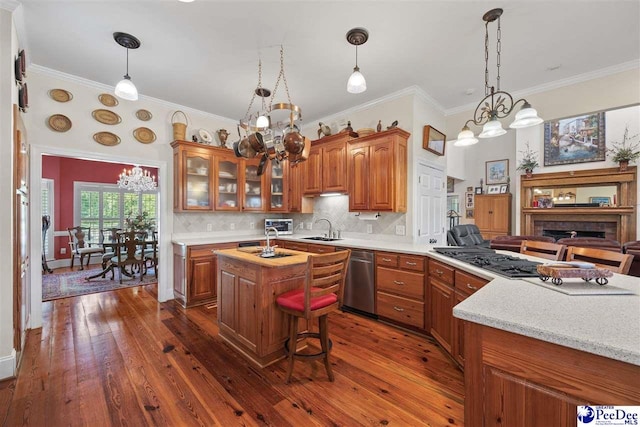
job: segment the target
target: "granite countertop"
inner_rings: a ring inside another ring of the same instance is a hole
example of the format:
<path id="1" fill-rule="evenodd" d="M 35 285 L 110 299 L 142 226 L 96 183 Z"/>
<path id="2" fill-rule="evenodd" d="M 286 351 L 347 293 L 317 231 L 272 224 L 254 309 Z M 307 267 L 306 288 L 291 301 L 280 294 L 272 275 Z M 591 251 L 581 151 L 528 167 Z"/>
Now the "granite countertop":
<path id="1" fill-rule="evenodd" d="M 303 238 L 311 235 L 292 235 L 284 237 L 279 235 L 278 240 L 288 240 L 342 247 L 376 250 L 427 256 L 444 262 L 454 267 L 492 281 L 454 308 L 454 317 L 530 337 L 633 364 L 640 366 L 640 278 L 616 274 L 610 280 L 609 285 L 632 290 L 635 295 L 589 295 L 571 296 L 537 285 L 535 279 L 507 279 L 466 263 L 432 252 L 433 246 L 413 243 L 346 238 L 335 241 L 316 241 Z M 188 245 L 263 240 L 265 235 L 256 234 L 249 236 L 230 236 L 226 237 L 174 239 L 174 243 Z M 548 261 L 520 254 L 516 256 L 542 262 Z"/>
<path id="2" fill-rule="evenodd" d="M 276 254 L 284 253 L 290 256 L 264 258 L 258 255 L 261 251 L 261 249 L 257 247 L 252 247 L 250 248 L 226 249 L 216 250 L 215 253 L 219 256 L 225 256 L 248 263 L 259 265 L 263 267 L 272 267 L 276 268 L 281 267 L 286 267 L 306 263 L 308 258 L 309 254 L 305 252 L 301 252 L 293 250 L 277 248 Z"/>

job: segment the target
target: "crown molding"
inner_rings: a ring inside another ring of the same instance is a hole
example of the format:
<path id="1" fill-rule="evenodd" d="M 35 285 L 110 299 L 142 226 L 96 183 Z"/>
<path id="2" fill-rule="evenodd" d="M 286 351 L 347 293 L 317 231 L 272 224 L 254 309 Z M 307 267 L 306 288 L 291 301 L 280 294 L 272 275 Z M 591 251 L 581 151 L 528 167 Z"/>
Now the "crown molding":
<path id="1" fill-rule="evenodd" d="M 67 81 L 76 84 L 106 92 L 112 93 L 115 87 L 56 70 L 35 64 L 31 64 L 28 68 L 28 71 L 54 78 Z M 189 113 L 200 115 L 212 119 L 222 121 L 230 121 L 236 124 L 237 120 L 225 117 L 168 101 L 140 94 L 139 99 L 169 108 L 169 109 L 180 110 Z"/>
<path id="2" fill-rule="evenodd" d="M 16 10 L 17 8 L 21 3 L 21 2 L 13 0 L 0 0 L 0 9 L 3 9 L 12 12 Z"/>
<path id="3" fill-rule="evenodd" d="M 511 93 L 514 99 L 519 99 L 527 96 L 560 88 L 580 83 L 599 78 L 605 77 L 634 69 L 640 69 L 640 60 L 634 60 L 628 62 L 592 71 L 567 78 L 554 81 L 536 86 L 523 90 Z M 445 116 L 448 116 L 468 111 L 473 111 L 477 107 L 477 103 L 472 103 L 452 108 L 444 111 Z"/>

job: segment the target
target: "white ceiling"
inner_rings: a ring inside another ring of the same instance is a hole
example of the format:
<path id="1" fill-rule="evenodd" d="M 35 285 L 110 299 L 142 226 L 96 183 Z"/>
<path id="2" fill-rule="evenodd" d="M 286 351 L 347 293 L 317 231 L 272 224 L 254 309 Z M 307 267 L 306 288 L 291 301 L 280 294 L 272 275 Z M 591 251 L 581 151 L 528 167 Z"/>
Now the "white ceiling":
<path id="1" fill-rule="evenodd" d="M 501 88 L 513 93 L 609 67 L 627 64 L 640 58 L 640 5 L 639 1 L 401 1 L 241 1 L 197 0 L 190 4 L 173 0 L 135 1 L 87 1 L 23 0 L 24 27 L 21 35 L 30 63 L 109 85 L 115 85 L 125 73 L 126 51 L 113 40 L 112 33 L 118 31 L 131 33 L 142 41 L 141 48 L 130 51 L 129 73 L 141 94 L 165 100 L 229 118 L 243 118 L 257 83 L 257 63 L 260 56 L 263 64 L 263 86 L 273 89 L 279 69 L 279 45 L 284 45 L 286 74 L 292 102 L 301 106 L 306 123 L 414 85 L 421 87 L 444 111 L 479 102 L 484 93 L 484 23 L 481 16 L 491 8 L 503 7 Z M 345 33 L 358 25 L 369 30 L 369 41 L 358 49 L 358 63 L 367 80 L 368 91 L 357 95 L 346 93 L 346 82 L 355 64 L 355 48 L 346 42 Z M 490 83 L 495 80 L 495 23 L 490 27 Z M 279 87 L 276 101 L 286 100 L 284 88 Z"/>

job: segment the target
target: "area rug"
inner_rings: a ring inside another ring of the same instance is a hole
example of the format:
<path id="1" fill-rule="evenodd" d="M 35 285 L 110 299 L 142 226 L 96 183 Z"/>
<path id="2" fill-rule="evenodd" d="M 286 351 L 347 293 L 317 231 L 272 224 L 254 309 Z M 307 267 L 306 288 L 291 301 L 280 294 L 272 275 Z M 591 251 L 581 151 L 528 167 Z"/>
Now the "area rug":
<path id="1" fill-rule="evenodd" d="M 119 275 L 116 273 L 114 280 L 110 280 L 111 274 L 107 273 L 106 278 L 98 278 L 87 281 L 84 279 L 100 271 L 96 269 L 90 269 L 88 270 L 78 271 L 56 274 L 47 274 L 42 276 L 42 301 L 47 301 L 56 299 L 95 293 L 109 291 L 142 285 L 157 283 L 157 279 L 154 274 L 154 270 L 150 269 L 141 282 L 138 276 L 132 279 L 124 276 L 121 285 L 119 282 Z"/>

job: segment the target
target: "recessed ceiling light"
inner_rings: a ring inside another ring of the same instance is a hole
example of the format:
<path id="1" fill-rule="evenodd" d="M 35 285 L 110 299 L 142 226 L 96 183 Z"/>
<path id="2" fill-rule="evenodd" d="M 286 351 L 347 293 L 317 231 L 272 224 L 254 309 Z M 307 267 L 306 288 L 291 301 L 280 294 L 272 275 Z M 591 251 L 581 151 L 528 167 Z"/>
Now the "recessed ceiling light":
<path id="1" fill-rule="evenodd" d="M 474 88 L 470 88 L 465 91 L 466 96 L 467 95 L 471 95 L 475 93 L 475 89 Z"/>
<path id="2" fill-rule="evenodd" d="M 179 2 L 188 3 L 195 1 L 193 0 L 178 0 Z"/>
<path id="3" fill-rule="evenodd" d="M 551 66 L 547 67 L 546 71 L 554 71 L 559 69 L 560 67 L 561 69 L 561 64 L 557 64 L 559 65 Z"/>

